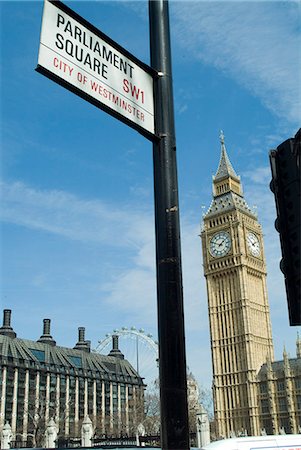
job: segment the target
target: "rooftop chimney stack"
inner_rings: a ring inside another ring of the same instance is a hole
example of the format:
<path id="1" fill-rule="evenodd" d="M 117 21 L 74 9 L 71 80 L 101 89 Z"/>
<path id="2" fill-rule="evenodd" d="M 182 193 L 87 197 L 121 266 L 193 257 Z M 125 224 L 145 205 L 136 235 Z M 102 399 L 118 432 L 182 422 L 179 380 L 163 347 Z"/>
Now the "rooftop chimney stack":
<path id="1" fill-rule="evenodd" d="M 76 349 L 81 350 L 86 352 L 90 352 L 90 341 L 86 341 L 85 338 L 85 328 L 83 327 L 79 327 L 78 330 L 78 341 L 75 346 L 74 349 Z"/>
<path id="2" fill-rule="evenodd" d="M 6 308 L 3 312 L 3 327 L 11 328 L 9 327 L 11 327 L 11 310 L 7 309 Z"/>
<path id="3" fill-rule="evenodd" d="M 43 334 L 46 335 L 50 335 L 50 319 L 44 319 L 43 322 Z"/>
<path id="4" fill-rule="evenodd" d="M 119 336 L 117 335 L 113 335 L 112 340 L 112 344 L 113 350 L 119 350 Z"/>
<path id="5" fill-rule="evenodd" d="M 4 326 L 0 327 L 0 334 L 3 335 L 7 336 L 11 338 L 16 338 L 16 334 L 11 326 L 11 310 L 9 309 L 4 309 L 3 314 L 3 325 Z"/>
<path id="6" fill-rule="evenodd" d="M 85 329 L 84 327 L 80 327 L 78 328 L 79 342 L 85 342 Z"/>
<path id="7" fill-rule="evenodd" d="M 113 334 L 115 335 L 112 335 L 112 349 L 109 354 L 108 356 L 112 356 L 116 357 L 120 359 L 124 359 L 124 355 L 122 353 L 119 349 L 119 337 L 117 334 Z"/>
<path id="8" fill-rule="evenodd" d="M 56 345 L 56 342 L 52 337 L 50 333 L 50 324 L 51 320 L 49 319 L 44 319 L 43 322 L 43 333 L 39 340 L 37 342 L 48 344 L 54 346 Z"/>
<path id="9" fill-rule="evenodd" d="M 297 334 L 296 350 L 296 354 L 297 358 L 301 358 L 301 340 L 299 336 L 299 334 Z"/>

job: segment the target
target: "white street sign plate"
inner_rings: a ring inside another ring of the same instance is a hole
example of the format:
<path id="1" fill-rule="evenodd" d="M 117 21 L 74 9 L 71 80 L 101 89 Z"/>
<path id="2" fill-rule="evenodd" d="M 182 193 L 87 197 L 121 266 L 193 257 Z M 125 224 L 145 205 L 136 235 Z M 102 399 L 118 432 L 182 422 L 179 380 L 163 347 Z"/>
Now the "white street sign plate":
<path id="1" fill-rule="evenodd" d="M 57 1 L 45 0 L 44 7 L 37 70 L 93 104 L 104 110 L 136 129 L 150 139 L 154 138 L 154 111 L 153 80 L 155 72 L 74 12 L 65 5 Z"/>

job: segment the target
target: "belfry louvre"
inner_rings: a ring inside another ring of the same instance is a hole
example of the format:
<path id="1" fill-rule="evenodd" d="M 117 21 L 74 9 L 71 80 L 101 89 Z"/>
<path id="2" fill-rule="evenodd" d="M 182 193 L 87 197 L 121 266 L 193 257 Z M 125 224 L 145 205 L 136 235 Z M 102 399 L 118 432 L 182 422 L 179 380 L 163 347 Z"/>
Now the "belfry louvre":
<path id="1" fill-rule="evenodd" d="M 90 342 L 85 340 L 85 329 L 80 326 L 78 340 L 74 348 L 58 347 L 50 332 L 50 319 L 44 319 L 43 334 L 37 341 L 19 339 L 11 326 L 11 310 L 4 310 L 3 325 L 0 329 L 0 360 L 1 364 L 0 377 L 1 394 L 0 415 L 0 432 L 7 421 L 11 425 L 13 440 L 36 446 L 43 441 L 45 429 L 50 419 L 54 420 L 59 430 L 58 437 L 63 438 L 79 437 L 83 419 L 88 415 L 98 436 L 129 435 L 137 424 L 141 413 L 145 386 L 142 379 L 118 349 L 118 336 L 113 336 L 113 347 L 108 356 L 102 355 L 90 351 Z"/>

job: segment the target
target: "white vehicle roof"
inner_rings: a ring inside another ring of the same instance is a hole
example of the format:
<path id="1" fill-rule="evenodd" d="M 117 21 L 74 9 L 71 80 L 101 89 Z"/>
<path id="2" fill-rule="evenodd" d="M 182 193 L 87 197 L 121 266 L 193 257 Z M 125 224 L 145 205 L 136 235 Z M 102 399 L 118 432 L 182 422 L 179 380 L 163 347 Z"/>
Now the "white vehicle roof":
<path id="1" fill-rule="evenodd" d="M 301 434 L 297 435 L 275 435 L 252 437 L 246 437 L 234 438 L 216 441 L 209 444 L 203 447 L 202 446 L 202 450 L 261 450 L 266 449 L 273 450 L 277 450 L 281 448 L 281 450 L 301 450 Z"/>

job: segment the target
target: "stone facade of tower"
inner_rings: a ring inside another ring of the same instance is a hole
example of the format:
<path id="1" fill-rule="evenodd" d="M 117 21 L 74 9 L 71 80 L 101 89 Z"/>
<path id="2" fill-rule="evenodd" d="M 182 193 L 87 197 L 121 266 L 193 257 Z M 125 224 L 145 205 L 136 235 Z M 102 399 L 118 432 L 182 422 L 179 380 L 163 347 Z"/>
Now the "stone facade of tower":
<path id="1" fill-rule="evenodd" d="M 207 286 L 212 358 L 214 410 L 218 436 L 228 437 L 242 432 L 251 435 L 260 435 L 260 413 L 258 401 L 258 386 L 257 375 L 261 367 L 268 359 L 273 361 L 273 345 L 266 282 L 266 269 L 262 230 L 256 216 L 248 206 L 244 198 L 240 178 L 233 169 L 226 151 L 223 134 L 221 137 L 221 157 L 217 172 L 213 179 L 213 199 L 210 207 L 203 219 L 202 240 L 204 273 Z"/>

